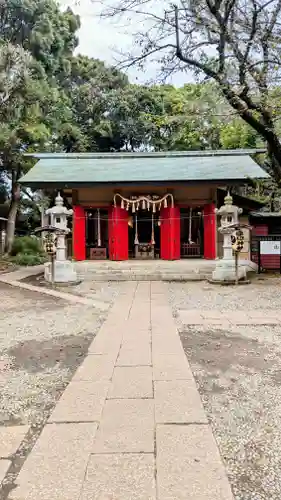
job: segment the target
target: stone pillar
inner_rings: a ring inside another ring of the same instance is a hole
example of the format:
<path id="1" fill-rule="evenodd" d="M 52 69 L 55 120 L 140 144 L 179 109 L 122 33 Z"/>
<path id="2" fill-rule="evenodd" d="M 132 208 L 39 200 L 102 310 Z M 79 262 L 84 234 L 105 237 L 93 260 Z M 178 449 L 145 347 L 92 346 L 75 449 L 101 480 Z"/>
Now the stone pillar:
<path id="1" fill-rule="evenodd" d="M 212 281 L 220 283 L 235 283 L 236 279 L 236 272 L 237 274 L 238 280 L 246 278 L 246 272 L 245 268 L 239 265 L 235 266 L 235 259 L 233 253 L 231 237 L 234 231 L 235 224 L 239 224 L 238 216 L 242 213 L 242 209 L 232 204 L 232 197 L 228 194 L 225 198 L 223 206 L 215 212 L 221 217 L 221 223 L 219 230 L 223 236 L 223 255 L 222 259 L 216 261 L 216 267 L 212 275 Z"/>

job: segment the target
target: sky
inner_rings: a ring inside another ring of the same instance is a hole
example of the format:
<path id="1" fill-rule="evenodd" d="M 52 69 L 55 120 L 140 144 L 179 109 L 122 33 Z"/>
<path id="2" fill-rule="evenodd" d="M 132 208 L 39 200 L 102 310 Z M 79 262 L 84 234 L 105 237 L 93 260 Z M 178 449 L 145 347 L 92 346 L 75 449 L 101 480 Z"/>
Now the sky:
<path id="1" fill-rule="evenodd" d="M 58 0 L 62 8 L 71 7 L 74 12 L 80 15 L 81 27 L 78 33 L 79 41 L 79 45 L 76 51 L 78 53 L 102 60 L 106 63 L 116 65 L 116 54 L 114 49 L 125 51 L 129 50 L 132 45 L 133 38 L 132 33 L 137 26 L 137 22 L 132 22 L 130 27 L 124 27 L 123 23 L 117 23 L 117 19 L 111 20 L 101 20 L 98 15 L 99 11 L 99 6 L 90 0 Z M 129 78 L 132 83 L 147 83 L 151 81 L 157 80 L 157 69 L 154 64 L 150 64 L 143 73 L 133 67 L 127 71 Z M 180 73 L 174 75 L 168 82 L 180 86 L 192 80 L 190 73 Z"/>

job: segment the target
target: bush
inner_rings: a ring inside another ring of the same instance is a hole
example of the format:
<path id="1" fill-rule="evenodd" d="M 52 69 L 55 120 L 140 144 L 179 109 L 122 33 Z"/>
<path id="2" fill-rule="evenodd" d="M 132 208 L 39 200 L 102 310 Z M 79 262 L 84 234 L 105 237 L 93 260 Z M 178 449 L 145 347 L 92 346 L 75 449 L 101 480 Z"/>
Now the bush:
<path id="1" fill-rule="evenodd" d="M 22 266 L 31 266 L 40 264 L 45 263 L 47 259 L 41 244 L 41 240 L 35 237 L 24 236 L 22 237 L 16 237 L 13 244 L 11 252 L 11 256 L 10 261 L 17 265 Z"/>
<path id="2" fill-rule="evenodd" d="M 15 264 L 21 266 L 32 266 L 44 263 L 47 260 L 45 255 L 43 253 L 39 254 L 25 253 L 18 253 L 17 255 L 11 258 L 11 261 Z"/>
<path id="3" fill-rule="evenodd" d="M 35 237 L 25 236 L 21 237 L 17 237 L 15 238 L 13 243 L 11 252 L 11 256 L 17 256 L 18 254 L 35 255 L 43 255 L 43 249 L 41 244 L 41 240 Z"/>

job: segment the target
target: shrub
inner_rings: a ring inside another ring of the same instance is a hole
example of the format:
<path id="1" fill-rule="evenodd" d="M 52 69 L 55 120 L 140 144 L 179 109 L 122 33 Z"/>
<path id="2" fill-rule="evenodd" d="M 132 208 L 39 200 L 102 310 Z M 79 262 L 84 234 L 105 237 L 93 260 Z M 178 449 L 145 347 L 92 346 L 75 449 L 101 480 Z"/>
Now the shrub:
<path id="1" fill-rule="evenodd" d="M 17 255 L 11 258 L 11 261 L 17 265 L 22 266 L 32 266 L 44 263 L 47 260 L 45 255 L 43 253 L 39 254 L 39 253 L 35 254 L 29 253 L 18 253 Z"/>
<path id="2" fill-rule="evenodd" d="M 43 249 L 41 244 L 41 240 L 40 240 L 36 237 L 24 236 L 22 237 L 16 237 L 13 243 L 11 252 L 11 256 L 15 256 L 18 254 L 38 254 L 42 255 L 43 253 Z"/>
<path id="3" fill-rule="evenodd" d="M 11 254 L 10 260 L 15 264 L 21 266 L 30 266 L 37 265 L 43 263 L 47 260 L 46 255 L 41 244 L 41 240 L 35 237 L 25 236 L 23 237 L 16 237 L 13 244 Z"/>

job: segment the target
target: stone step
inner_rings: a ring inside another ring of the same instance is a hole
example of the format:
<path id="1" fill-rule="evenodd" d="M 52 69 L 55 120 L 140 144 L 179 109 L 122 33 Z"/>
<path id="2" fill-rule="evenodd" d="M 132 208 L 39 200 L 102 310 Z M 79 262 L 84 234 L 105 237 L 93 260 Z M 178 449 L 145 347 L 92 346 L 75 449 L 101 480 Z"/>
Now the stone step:
<path id="1" fill-rule="evenodd" d="M 93 281 L 101 282 L 110 281 L 169 281 L 179 282 L 194 281 L 201 281 L 209 279 L 211 276 L 211 274 L 205 273 L 191 273 L 187 274 L 165 273 L 136 273 L 124 272 L 120 273 L 114 272 L 115 273 L 109 272 L 103 273 L 99 272 L 97 273 L 93 273 Z M 83 279 L 82 275 L 79 276 Z"/>

